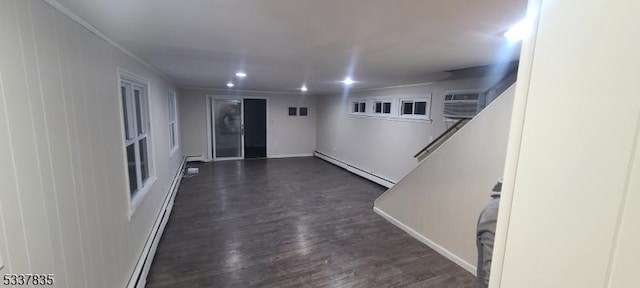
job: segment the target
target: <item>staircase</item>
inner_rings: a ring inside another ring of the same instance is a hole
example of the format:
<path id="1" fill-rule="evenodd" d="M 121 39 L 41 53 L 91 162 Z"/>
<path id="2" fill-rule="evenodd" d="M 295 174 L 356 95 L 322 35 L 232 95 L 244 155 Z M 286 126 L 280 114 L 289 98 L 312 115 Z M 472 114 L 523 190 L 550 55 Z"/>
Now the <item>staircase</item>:
<path id="1" fill-rule="evenodd" d="M 515 91 L 515 84 L 503 85 L 511 80 L 506 78 L 499 83 L 500 87 L 495 86 L 487 92 L 501 93 L 494 101 L 472 119 L 460 120 L 443 134 L 414 156 L 420 161 L 418 166 L 394 186 L 378 198 L 374 204 L 374 211 L 414 237 L 474 274 L 476 262 L 475 230 L 478 214 L 489 198 L 491 188 L 495 182 L 503 173 L 512 107 Z"/>

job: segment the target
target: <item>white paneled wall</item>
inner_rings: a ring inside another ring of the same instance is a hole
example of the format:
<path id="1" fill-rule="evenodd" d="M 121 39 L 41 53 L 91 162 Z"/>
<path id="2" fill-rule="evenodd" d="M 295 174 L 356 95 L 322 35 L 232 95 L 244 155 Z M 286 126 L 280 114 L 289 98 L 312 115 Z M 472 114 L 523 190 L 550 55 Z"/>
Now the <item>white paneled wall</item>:
<path id="1" fill-rule="evenodd" d="M 316 130 L 317 100 L 316 96 L 310 95 L 280 94 L 272 92 L 246 91 L 225 91 L 187 88 L 180 91 L 179 108 L 182 113 L 181 121 L 183 149 L 185 155 L 200 157 L 207 159 L 209 154 L 207 124 L 209 118 L 207 113 L 208 97 L 232 96 L 242 98 L 260 98 L 267 99 L 267 157 L 272 158 L 299 156 L 311 156 L 316 148 Z M 288 115 L 288 107 L 308 107 L 308 116 L 302 117 L 298 116 L 294 117 Z"/>
<path id="2" fill-rule="evenodd" d="M 317 136 L 317 151 L 363 170 L 396 183 L 415 168 L 418 163 L 413 155 L 446 130 L 448 126 L 443 115 L 445 92 L 449 90 L 486 90 L 501 79 L 496 77 L 444 81 L 430 84 L 401 87 L 393 87 L 364 91 L 354 91 L 346 95 L 326 95 L 318 97 Z M 427 97 L 431 94 L 431 116 L 432 122 L 422 121 L 397 121 L 381 118 L 365 117 L 349 115 L 350 104 L 349 99 L 354 98 L 368 99 L 377 98 L 400 98 L 407 99 Z"/>
<path id="3" fill-rule="evenodd" d="M 38 0 L 0 0 L 0 123 L 0 250 L 5 266 L 0 273 L 54 273 L 57 287 L 124 287 L 129 279 L 169 187 L 182 159 L 181 151 L 170 156 L 169 148 L 167 94 L 175 88 L 166 79 L 46 3 Z M 133 215 L 129 217 L 128 192 L 118 80 L 118 67 L 148 81 L 152 134 L 152 167 L 158 180 Z"/>
<path id="4" fill-rule="evenodd" d="M 537 24 L 532 29 L 532 35 L 524 40 L 521 58 L 525 60 L 519 79 L 525 79 L 527 85 L 518 86 L 505 172 L 490 287 L 547 288 L 581 287 L 640 288 L 638 279 L 640 195 L 638 144 L 640 132 L 640 96 L 636 89 L 640 65 L 640 35 L 637 31 L 640 24 L 640 2 L 617 0 L 606 1 L 590 0 L 530 0 L 530 15 L 537 15 Z"/>

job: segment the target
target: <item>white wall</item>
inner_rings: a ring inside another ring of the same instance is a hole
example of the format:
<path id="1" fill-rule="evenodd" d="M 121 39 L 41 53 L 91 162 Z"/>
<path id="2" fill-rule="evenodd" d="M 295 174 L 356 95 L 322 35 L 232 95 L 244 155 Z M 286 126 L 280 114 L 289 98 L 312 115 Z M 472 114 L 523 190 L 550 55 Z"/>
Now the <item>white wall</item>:
<path id="1" fill-rule="evenodd" d="M 640 97 L 634 86 L 638 78 L 640 37 L 638 33 L 640 2 L 615 0 L 611 1 L 558 1 L 536 0 L 530 4 L 531 12 L 539 12 L 539 22 L 532 36 L 526 39 L 521 59 L 526 59 L 528 85 L 518 86 L 516 102 L 520 108 L 514 112 L 513 119 L 517 125 L 511 128 L 507 167 L 498 223 L 497 248 L 492 268 L 491 287 L 612 287 L 640 287 L 637 279 L 640 231 L 638 225 L 640 202 L 638 144 L 640 132 Z"/>
<path id="2" fill-rule="evenodd" d="M 226 95 L 250 98 L 254 97 L 267 98 L 267 115 L 268 119 L 267 132 L 267 157 L 276 157 L 299 156 L 303 155 L 311 156 L 315 150 L 316 140 L 316 97 L 307 95 L 279 94 L 269 93 L 226 91 L 199 89 L 181 89 L 179 103 L 181 114 L 180 118 L 181 134 L 184 154 L 190 156 L 199 156 L 206 160 L 209 154 L 207 127 L 208 116 L 207 111 L 207 96 L 222 96 Z M 288 107 L 308 107 L 308 116 L 288 116 Z"/>
<path id="3" fill-rule="evenodd" d="M 443 116 L 444 94 L 446 90 L 487 89 L 500 79 L 494 78 L 483 79 L 473 79 L 446 81 L 430 84 L 355 92 L 345 95 L 318 96 L 317 147 L 317 151 L 342 161 L 385 179 L 396 182 L 416 167 L 418 163 L 412 156 L 447 129 Z M 395 120 L 370 118 L 348 115 L 350 97 L 391 97 L 400 96 L 404 98 L 422 98 L 432 93 L 431 123 L 423 121 L 404 122 Z"/>
<path id="4" fill-rule="evenodd" d="M 181 151 L 169 157 L 167 94 L 173 87 L 169 82 L 145 66 L 42 1 L 0 0 L 0 85 L 0 226 L 0 250 L 5 266 L 0 273 L 53 273 L 57 287 L 124 287 L 131 275 L 182 157 Z M 153 163 L 158 181 L 129 220 L 128 190 L 117 70 L 118 66 L 149 81 Z"/>
<path id="5" fill-rule="evenodd" d="M 515 89 L 513 85 L 484 110 L 425 159 L 418 167 L 375 201 L 376 211 L 430 246 L 471 272 L 475 273 L 477 250 L 475 242 L 476 226 L 479 213 L 490 198 L 490 192 L 497 180 L 503 173 L 510 120 Z"/>

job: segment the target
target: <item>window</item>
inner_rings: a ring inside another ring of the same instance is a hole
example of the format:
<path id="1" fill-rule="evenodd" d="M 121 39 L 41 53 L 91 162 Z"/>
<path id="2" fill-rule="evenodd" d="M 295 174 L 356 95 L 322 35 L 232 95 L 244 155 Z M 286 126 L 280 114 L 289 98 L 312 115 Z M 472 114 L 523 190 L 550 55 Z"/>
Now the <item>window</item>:
<path id="1" fill-rule="evenodd" d="M 124 139 L 126 150 L 127 168 L 128 166 L 129 193 L 132 200 L 132 206 L 134 206 L 134 199 L 145 186 L 150 178 L 150 159 L 149 114 L 147 93 L 147 89 L 145 85 L 126 79 L 121 79 L 121 97 L 124 119 Z"/>
<path id="2" fill-rule="evenodd" d="M 416 122 L 426 121 L 431 123 L 430 114 L 430 110 L 431 94 L 423 95 L 422 98 L 407 98 L 392 95 L 372 97 L 360 97 L 348 99 L 348 109 L 347 113 L 352 116 L 359 117 L 364 117 L 395 121 Z M 371 107 L 367 111 L 367 106 Z"/>
<path id="3" fill-rule="evenodd" d="M 299 110 L 299 115 L 302 116 L 308 116 L 308 108 L 306 107 L 300 107 Z"/>
<path id="4" fill-rule="evenodd" d="M 288 110 L 288 115 L 291 116 L 297 116 L 297 107 L 289 107 Z"/>
<path id="5" fill-rule="evenodd" d="M 374 114 L 391 114 L 391 102 L 385 101 L 375 101 L 374 104 Z"/>
<path id="6" fill-rule="evenodd" d="M 178 147 L 177 118 L 177 110 L 176 95 L 174 91 L 169 92 L 168 99 L 168 116 L 169 121 L 168 125 L 170 141 L 170 150 L 172 155 L 177 149 Z"/>
<path id="7" fill-rule="evenodd" d="M 407 99 L 401 100 L 400 111 L 400 116 L 406 118 L 423 119 L 429 119 L 429 111 L 430 113 L 429 100 L 427 99 L 414 99 L 412 100 Z"/>
<path id="8" fill-rule="evenodd" d="M 383 114 L 390 114 L 391 112 L 391 104 L 392 106 L 391 102 L 387 102 L 383 103 Z"/>
<path id="9" fill-rule="evenodd" d="M 366 113 L 366 102 L 362 101 L 356 101 L 352 103 L 352 108 L 351 112 L 354 113 Z"/>

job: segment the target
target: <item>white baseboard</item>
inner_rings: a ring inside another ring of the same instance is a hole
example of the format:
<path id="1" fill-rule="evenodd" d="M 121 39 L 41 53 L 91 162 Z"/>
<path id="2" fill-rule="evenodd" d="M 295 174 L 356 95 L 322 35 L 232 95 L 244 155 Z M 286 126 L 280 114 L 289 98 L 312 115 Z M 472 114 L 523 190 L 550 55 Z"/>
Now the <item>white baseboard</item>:
<path id="1" fill-rule="evenodd" d="M 143 288 L 146 284 L 146 279 L 154 257 L 158 244 L 168 220 L 173 206 L 175 197 L 182 178 L 184 169 L 188 157 L 184 157 L 182 162 L 164 201 L 163 205 L 155 221 L 151 232 L 146 241 L 143 252 L 141 254 L 137 262 L 133 273 L 126 288 Z"/>
<path id="2" fill-rule="evenodd" d="M 186 159 L 187 162 L 211 162 L 211 160 L 204 156 L 187 156 Z"/>
<path id="3" fill-rule="evenodd" d="M 268 158 L 276 159 L 281 158 L 288 158 L 305 157 L 310 157 L 315 156 L 312 154 L 289 154 L 285 155 L 269 155 Z"/>
<path id="4" fill-rule="evenodd" d="M 359 176 L 381 185 L 385 187 L 390 188 L 395 185 L 395 183 L 371 173 L 369 173 L 355 166 L 346 163 L 323 154 L 319 152 L 315 152 L 313 155 L 319 158 L 331 163 Z"/>
<path id="5" fill-rule="evenodd" d="M 477 272 L 476 270 L 476 266 L 471 264 L 424 236 L 408 226 L 402 223 L 390 215 L 378 208 L 374 206 L 373 211 L 388 221 L 401 229 L 416 239 L 423 243 L 437 252 L 450 260 L 463 268 L 475 276 Z"/>
<path id="6" fill-rule="evenodd" d="M 285 155 L 268 155 L 267 158 L 272 159 L 286 158 L 307 157 L 312 157 L 315 155 L 311 154 L 287 154 Z M 203 156 L 192 156 L 187 158 L 187 162 L 212 162 L 214 161 Z"/>

